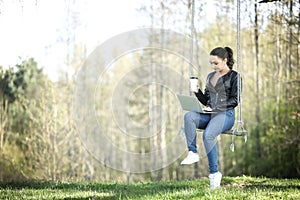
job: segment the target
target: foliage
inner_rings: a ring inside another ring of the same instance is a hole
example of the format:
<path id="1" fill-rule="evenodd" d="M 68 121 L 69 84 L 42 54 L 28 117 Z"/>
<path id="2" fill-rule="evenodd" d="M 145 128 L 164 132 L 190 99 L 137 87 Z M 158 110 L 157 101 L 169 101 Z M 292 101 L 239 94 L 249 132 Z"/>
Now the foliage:
<path id="1" fill-rule="evenodd" d="M 22 141 L 26 138 L 26 135 L 29 124 L 30 118 L 27 111 L 29 111 L 28 106 L 32 105 L 30 101 L 30 95 L 36 91 L 31 91 L 32 86 L 42 87 L 41 82 L 36 82 L 43 77 L 41 69 L 38 69 L 37 64 L 32 58 L 15 66 L 17 67 L 5 70 L 1 67 L 0 84 L 1 82 L 1 110 L 0 117 L 1 115 L 0 138 L 0 157 L 1 155 L 0 165 L 2 165 L 2 171 L 0 174 L 0 181 L 5 177 L 23 178 L 22 169 L 25 149 Z"/>

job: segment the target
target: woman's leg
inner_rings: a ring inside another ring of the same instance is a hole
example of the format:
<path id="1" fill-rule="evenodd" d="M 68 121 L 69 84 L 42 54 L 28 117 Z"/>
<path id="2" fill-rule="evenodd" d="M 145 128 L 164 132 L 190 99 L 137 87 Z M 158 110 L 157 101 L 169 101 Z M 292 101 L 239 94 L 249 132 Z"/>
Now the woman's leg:
<path id="1" fill-rule="evenodd" d="M 204 131 L 203 136 L 203 140 L 207 155 L 209 164 L 209 169 L 211 174 L 218 172 L 218 151 L 217 146 L 215 142 L 215 138 L 224 131 L 231 129 L 234 124 L 235 118 L 235 113 L 233 109 L 216 114 L 215 116 L 212 116 L 212 118 Z"/>
<path id="2" fill-rule="evenodd" d="M 184 115 L 184 127 L 186 138 L 187 146 L 189 151 L 191 151 L 195 153 L 197 152 L 196 139 L 197 131 L 196 133 L 197 128 L 199 128 L 204 129 L 207 125 L 211 117 L 209 114 L 203 114 L 195 112 L 189 112 Z"/>
<path id="3" fill-rule="evenodd" d="M 210 119 L 210 115 L 206 115 L 194 112 L 189 112 L 185 114 L 184 119 L 184 126 L 186 138 L 187 145 L 189 151 L 187 156 L 181 163 L 181 165 L 187 165 L 192 164 L 199 161 L 199 156 L 197 152 L 196 139 L 197 132 L 196 131 L 197 128 L 201 128 L 204 129 L 208 123 Z"/>

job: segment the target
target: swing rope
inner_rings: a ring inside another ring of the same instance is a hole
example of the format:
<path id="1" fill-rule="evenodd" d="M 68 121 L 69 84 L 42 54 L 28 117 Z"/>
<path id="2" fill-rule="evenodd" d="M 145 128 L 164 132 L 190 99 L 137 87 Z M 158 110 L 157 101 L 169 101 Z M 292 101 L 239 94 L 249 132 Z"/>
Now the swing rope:
<path id="1" fill-rule="evenodd" d="M 235 129 L 231 131 L 232 138 L 232 142 L 230 146 L 230 149 L 233 153 L 234 151 L 234 137 L 235 135 L 240 136 L 244 136 L 244 140 L 246 143 L 247 139 L 247 132 L 244 128 L 243 126 L 242 115 L 242 83 L 241 76 L 242 72 L 240 51 L 240 25 L 241 21 L 240 12 L 240 0 L 237 0 L 237 39 L 236 43 L 237 47 L 237 61 L 238 81 L 238 120 Z"/>
<path id="2" fill-rule="evenodd" d="M 190 78 L 193 74 L 193 46 L 194 40 L 195 28 L 194 23 L 195 7 L 195 2 L 196 1 L 192 0 L 192 3 L 190 5 L 192 11 L 190 28 L 191 29 L 191 33 L 189 34 L 191 34 L 190 47 Z"/>

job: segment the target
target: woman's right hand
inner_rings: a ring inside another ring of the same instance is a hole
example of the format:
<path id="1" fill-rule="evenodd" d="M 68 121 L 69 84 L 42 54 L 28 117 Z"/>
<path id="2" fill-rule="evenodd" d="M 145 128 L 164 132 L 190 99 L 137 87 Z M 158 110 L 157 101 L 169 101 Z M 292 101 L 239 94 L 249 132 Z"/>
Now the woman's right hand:
<path id="1" fill-rule="evenodd" d="M 207 112 L 212 112 L 212 108 L 209 107 L 205 107 L 203 110 Z"/>

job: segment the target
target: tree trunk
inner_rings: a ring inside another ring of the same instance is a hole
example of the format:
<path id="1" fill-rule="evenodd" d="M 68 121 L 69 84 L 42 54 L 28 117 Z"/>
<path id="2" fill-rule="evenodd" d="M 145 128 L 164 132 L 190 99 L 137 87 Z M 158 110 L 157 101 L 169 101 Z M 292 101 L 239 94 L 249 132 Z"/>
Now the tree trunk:
<path id="1" fill-rule="evenodd" d="M 285 107 L 286 105 L 285 116 L 286 124 L 288 123 L 289 107 L 289 84 L 290 76 L 292 76 L 292 54 L 293 56 L 292 47 L 292 41 L 293 34 L 292 29 L 292 25 L 291 23 L 293 19 L 293 3 L 291 0 L 289 3 L 289 16 L 287 29 L 288 41 L 287 39 L 288 43 L 286 46 L 287 48 L 286 54 L 287 53 L 286 57 L 288 65 L 286 68 L 286 72 L 285 76 L 286 80 L 286 90 Z"/>
<path id="2" fill-rule="evenodd" d="M 4 166 L 4 160 L 1 158 L 4 158 L 4 141 L 5 129 L 7 121 L 8 102 L 8 101 L 4 99 L 4 97 L 3 96 L 2 103 L 3 101 L 2 105 L 0 105 L 1 110 L 0 115 L 0 159 L 0 168 L 4 167 L 2 165 L 1 167 L 2 163 Z M 3 181 L 3 170 L 0 170 L 0 182 Z"/>
<path id="3" fill-rule="evenodd" d="M 256 2 L 254 6 L 255 12 L 255 25 L 254 34 L 255 48 L 255 52 L 256 70 L 256 95 L 255 95 L 257 99 L 256 106 L 256 112 L 255 117 L 256 115 L 256 121 L 257 125 L 259 128 L 256 129 L 256 143 L 257 157 L 260 158 L 261 156 L 260 137 L 260 126 L 259 125 L 261 124 L 260 111 L 260 103 L 261 105 L 260 98 L 260 77 L 259 58 L 259 42 L 258 23 L 258 11 L 257 4 Z"/>

